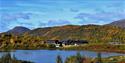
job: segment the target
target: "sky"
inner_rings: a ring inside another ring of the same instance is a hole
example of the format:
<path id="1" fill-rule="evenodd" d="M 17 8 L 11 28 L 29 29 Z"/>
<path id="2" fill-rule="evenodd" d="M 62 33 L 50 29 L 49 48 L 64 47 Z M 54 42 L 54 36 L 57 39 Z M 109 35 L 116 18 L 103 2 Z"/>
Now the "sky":
<path id="1" fill-rule="evenodd" d="M 71 24 L 74 25 L 79 25 L 94 24 L 101 25 L 110 23 L 117 20 L 124 19 L 125 19 L 125 0 L 104 0 L 106 1 L 100 0 L 0 0 L 0 32 L 4 32 L 17 26 L 23 26 L 32 29 L 40 27 L 44 27 L 59 26 Z"/>

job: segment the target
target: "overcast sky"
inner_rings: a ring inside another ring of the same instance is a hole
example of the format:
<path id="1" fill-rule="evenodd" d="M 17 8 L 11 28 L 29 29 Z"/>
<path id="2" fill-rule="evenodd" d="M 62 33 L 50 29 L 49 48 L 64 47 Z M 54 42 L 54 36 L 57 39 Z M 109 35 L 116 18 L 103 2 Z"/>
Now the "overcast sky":
<path id="1" fill-rule="evenodd" d="M 69 24 L 79 25 L 90 24 L 96 24 L 100 25 L 110 23 L 110 22 L 122 19 L 125 19 L 125 0 L 119 0 L 115 1 L 111 0 L 110 1 L 108 0 L 102 1 L 104 0 L 83 0 L 85 1 L 79 0 L 0 0 L 0 32 L 3 32 L 13 28 L 13 27 L 18 26 L 22 26 L 27 27 L 31 29 L 40 27 L 57 26 Z"/>

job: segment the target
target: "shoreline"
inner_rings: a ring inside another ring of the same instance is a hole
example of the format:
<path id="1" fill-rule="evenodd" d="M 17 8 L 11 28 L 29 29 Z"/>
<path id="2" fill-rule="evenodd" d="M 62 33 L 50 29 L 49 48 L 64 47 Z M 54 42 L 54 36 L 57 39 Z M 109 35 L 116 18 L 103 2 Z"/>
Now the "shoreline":
<path id="1" fill-rule="evenodd" d="M 97 52 L 101 52 L 114 53 L 118 53 L 125 54 L 125 50 L 105 50 L 95 49 L 97 50 L 91 49 L 83 49 L 81 50 L 77 49 L 79 50 L 75 49 L 70 49 L 64 48 L 66 49 L 62 48 L 58 48 L 56 49 L 17 49 L 5 50 L 0 50 L 0 52 L 6 52 L 18 50 L 64 50 L 69 51 L 67 50 L 71 51 L 69 50 L 82 51 L 90 51 Z"/>
<path id="2" fill-rule="evenodd" d="M 21 47 L 17 48 L 0 48 L 0 52 L 4 51 L 8 51 L 21 50 L 76 50 L 80 51 L 84 50 L 89 51 L 102 52 L 108 52 L 121 53 L 125 54 L 125 52 L 124 48 L 123 47 L 125 46 L 120 46 L 110 45 L 98 44 L 94 45 L 96 44 L 90 44 L 88 45 L 83 45 L 77 46 L 63 47 L 38 47 L 40 48 L 36 47 L 32 47 L 24 48 L 26 47 L 22 48 Z M 122 47 L 123 49 L 121 49 Z"/>
<path id="3" fill-rule="evenodd" d="M 125 54 L 125 51 L 121 50 L 111 50 L 113 51 L 109 50 L 98 50 L 100 49 L 96 50 L 88 49 L 83 49 L 84 52 L 84 50 L 88 51 L 101 52 L 114 53 L 120 53 Z M 61 49 L 64 50 L 70 50 L 68 49 Z M 77 50 L 75 49 L 69 49 L 72 50 Z M 81 49 L 80 51 L 82 51 Z"/>

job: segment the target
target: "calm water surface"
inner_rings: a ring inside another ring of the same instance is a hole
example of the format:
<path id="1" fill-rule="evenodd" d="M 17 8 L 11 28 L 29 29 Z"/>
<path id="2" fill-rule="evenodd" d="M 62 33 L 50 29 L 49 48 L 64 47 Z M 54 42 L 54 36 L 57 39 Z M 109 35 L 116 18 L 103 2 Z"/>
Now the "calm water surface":
<path id="1" fill-rule="evenodd" d="M 13 57 L 13 55 L 19 60 L 32 61 L 32 62 L 39 63 L 56 63 L 56 59 L 57 55 L 60 55 L 62 57 L 63 61 L 67 58 L 65 57 L 73 56 L 71 55 L 76 55 L 77 52 L 80 52 L 82 56 L 83 55 L 87 57 L 90 57 L 95 58 L 97 56 L 97 52 L 87 51 L 78 51 L 74 50 L 74 51 L 60 50 L 17 50 L 13 52 L 10 52 Z M 120 55 L 125 56 L 125 54 L 115 53 L 110 53 L 102 52 L 101 55 L 102 53 L 102 57 L 116 56 Z M 7 53 L 8 52 L 0 52 L 0 57 L 3 55 Z"/>

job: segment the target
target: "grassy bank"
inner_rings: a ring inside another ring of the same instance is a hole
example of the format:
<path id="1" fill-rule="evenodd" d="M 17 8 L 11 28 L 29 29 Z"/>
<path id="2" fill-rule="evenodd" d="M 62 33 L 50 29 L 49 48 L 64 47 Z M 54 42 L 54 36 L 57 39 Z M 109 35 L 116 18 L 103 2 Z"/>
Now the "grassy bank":
<path id="1" fill-rule="evenodd" d="M 112 52 L 125 53 L 125 45 L 116 45 L 102 44 L 86 44 L 78 46 L 63 47 L 56 48 L 56 46 L 52 44 L 45 44 L 31 45 L 28 44 L 27 46 L 23 45 L 18 45 L 14 44 L 16 45 L 7 45 L 6 47 L 0 48 L 0 51 L 5 51 L 14 50 L 18 50 L 16 49 L 21 50 L 30 50 L 43 49 L 53 50 L 57 49 L 64 50 L 88 50 L 102 52 Z"/>
<path id="2" fill-rule="evenodd" d="M 69 50 L 89 50 L 101 52 L 101 51 L 108 52 L 114 52 L 121 53 L 125 53 L 125 45 L 114 45 L 100 44 L 89 44 L 85 45 L 78 46 L 64 47 L 60 49 Z"/>

